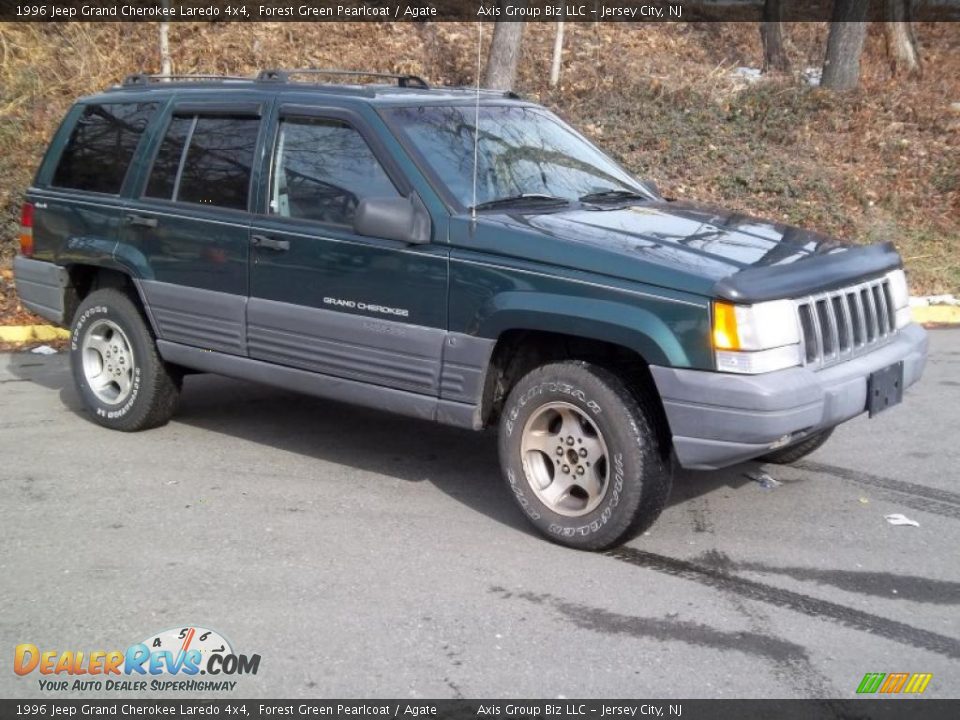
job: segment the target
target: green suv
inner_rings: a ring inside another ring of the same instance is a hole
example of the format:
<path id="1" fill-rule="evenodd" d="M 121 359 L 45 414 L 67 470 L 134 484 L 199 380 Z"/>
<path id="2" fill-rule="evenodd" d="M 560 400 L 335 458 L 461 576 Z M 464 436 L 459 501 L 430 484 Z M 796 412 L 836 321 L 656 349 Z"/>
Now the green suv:
<path id="1" fill-rule="evenodd" d="M 142 74 L 74 104 L 51 143 L 24 203 L 20 254 L 15 261 L 16 284 L 23 306 L 72 330 L 69 354 L 78 391 L 97 423 L 125 432 L 155 427 L 171 419 L 186 372 L 213 372 L 476 430 L 498 425 L 500 462 L 511 493 L 530 521 L 551 540 L 577 548 L 600 549 L 622 543 L 655 521 L 669 494 L 673 466 L 711 470 L 753 458 L 786 463 L 814 451 L 842 421 L 891 407 L 923 372 L 927 343 L 923 329 L 911 323 L 902 261 L 890 243 L 858 248 L 818 234 L 736 213 L 662 198 L 652 184 L 639 181 L 552 113 L 511 93 L 432 87 L 416 76 L 384 76 L 374 84 L 318 84 L 319 71 L 272 70 L 253 78 L 193 77 L 164 82 Z"/>

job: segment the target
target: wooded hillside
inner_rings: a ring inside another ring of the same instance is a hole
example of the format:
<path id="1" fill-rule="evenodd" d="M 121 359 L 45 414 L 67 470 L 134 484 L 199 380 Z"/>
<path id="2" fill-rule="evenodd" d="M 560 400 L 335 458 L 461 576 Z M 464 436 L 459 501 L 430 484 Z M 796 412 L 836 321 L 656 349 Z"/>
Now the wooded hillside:
<path id="1" fill-rule="evenodd" d="M 810 227 L 859 241 L 894 239 L 906 259 L 915 291 L 928 293 L 960 291 L 960 31 L 952 24 L 919 24 L 914 28 L 925 67 L 921 79 L 892 78 L 882 25 L 872 25 L 866 38 L 860 91 L 840 95 L 811 87 L 802 72 L 822 65 L 827 36 L 826 24 L 787 24 L 784 40 L 794 74 L 753 77 L 735 68 L 762 66 L 763 54 L 757 24 L 673 24 L 651 25 L 567 23 L 558 88 L 549 85 L 556 24 L 526 24 L 515 89 L 554 108 L 639 174 L 656 180 L 666 195 L 706 201 Z M 119 81 L 127 73 L 161 68 L 157 24 L 0 24 L 0 268 L 7 267 L 17 244 L 20 201 L 50 136 L 73 98 Z M 432 83 L 474 84 L 477 70 L 477 25 L 456 23 L 358 24 L 232 23 L 173 23 L 169 39 L 174 72 L 250 73 L 262 67 L 334 67 L 420 73 Z M 490 41 L 492 24 L 486 24 L 483 40 Z"/>

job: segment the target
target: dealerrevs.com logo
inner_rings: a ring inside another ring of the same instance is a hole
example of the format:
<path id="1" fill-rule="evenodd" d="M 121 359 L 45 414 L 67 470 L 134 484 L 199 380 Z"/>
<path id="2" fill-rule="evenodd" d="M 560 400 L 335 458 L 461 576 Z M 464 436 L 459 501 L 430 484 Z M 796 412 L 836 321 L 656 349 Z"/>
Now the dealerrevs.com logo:
<path id="1" fill-rule="evenodd" d="M 14 672 L 20 676 L 38 675 L 39 689 L 45 691 L 232 691 L 238 683 L 229 677 L 257 674 L 261 658 L 259 654 L 248 655 L 235 653 L 230 643 L 218 632 L 201 627 L 191 626 L 163 631 L 130 646 L 125 650 L 63 650 L 42 648 L 30 643 L 17 644 L 14 655 Z"/>

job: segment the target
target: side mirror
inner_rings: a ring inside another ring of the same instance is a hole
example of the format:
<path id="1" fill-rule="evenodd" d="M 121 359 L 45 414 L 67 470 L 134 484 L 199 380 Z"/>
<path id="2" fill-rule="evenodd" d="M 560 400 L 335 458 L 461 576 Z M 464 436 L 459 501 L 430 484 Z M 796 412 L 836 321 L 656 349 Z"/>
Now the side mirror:
<path id="1" fill-rule="evenodd" d="M 396 240 L 412 244 L 424 244 L 430 242 L 431 228 L 429 214 L 416 194 L 412 194 L 410 198 L 394 198 L 374 197 L 361 199 L 354 215 L 354 231 L 359 235 Z"/>
<path id="2" fill-rule="evenodd" d="M 649 179 L 642 180 L 642 184 L 658 198 L 663 198 L 657 183 L 653 180 Z"/>

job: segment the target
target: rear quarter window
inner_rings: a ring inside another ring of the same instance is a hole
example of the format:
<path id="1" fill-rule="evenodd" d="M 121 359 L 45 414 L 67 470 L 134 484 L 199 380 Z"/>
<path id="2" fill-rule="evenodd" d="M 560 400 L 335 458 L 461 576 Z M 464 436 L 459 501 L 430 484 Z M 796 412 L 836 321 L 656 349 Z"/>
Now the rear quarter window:
<path id="1" fill-rule="evenodd" d="M 73 128 L 53 174 L 51 186 L 109 194 L 119 194 L 128 169 L 144 131 L 157 107 L 157 103 L 112 103 L 86 105 Z"/>

